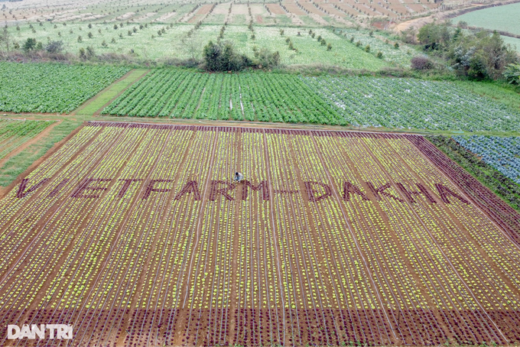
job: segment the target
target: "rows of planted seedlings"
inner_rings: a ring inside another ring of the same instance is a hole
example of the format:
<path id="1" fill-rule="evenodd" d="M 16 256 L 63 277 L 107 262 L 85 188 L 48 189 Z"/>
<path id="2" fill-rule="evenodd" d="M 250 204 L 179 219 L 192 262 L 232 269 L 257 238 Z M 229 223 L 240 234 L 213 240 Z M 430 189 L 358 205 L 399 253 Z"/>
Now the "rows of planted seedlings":
<path id="1" fill-rule="evenodd" d="M 83 103 L 94 96 L 106 87 L 129 71 L 129 68 L 106 65 L 75 65 L 39 63 L 35 64 L 23 64 L 3 62 L 0 65 L 0 82 L 3 86 L 0 98 L 0 110 L 8 112 L 57 112 L 62 113 L 71 112 Z"/>
<path id="2" fill-rule="evenodd" d="M 431 232 L 431 237 L 437 243 L 448 260 L 455 268 L 460 269 L 459 274 L 480 304 L 487 312 L 506 339 L 512 342 L 517 341 L 520 337 L 517 323 L 519 319 L 517 307 L 519 303 L 517 295 L 519 280 L 518 263 L 519 259 L 514 250 L 517 246 L 473 205 L 464 203 L 451 203 L 444 206 L 449 210 L 450 217 L 446 218 L 445 213 L 437 204 L 433 205 L 423 206 L 422 211 L 432 211 L 440 225 L 452 231 Z M 430 162 L 421 158 L 418 161 L 413 145 L 404 141 L 389 141 L 402 158 L 410 163 L 414 160 L 421 165 L 410 166 L 417 176 L 426 182 L 426 177 L 434 177 L 436 181 L 454 190 L 456 189 L 447 179 L 440 174 Z M 495 271 L 497 265 L 501 268 L 500 272 Z M 482 290 L 483 286 L 491 288 Z M 510 254 L 505 258 L 504 254 Z"/>
<path id="3" fill-rule="evenodd" d="M 519 315 L 520 261 L 516 214 L 422 137 L 383 134 L 202 127 L 94 122 L 85 127 L 1 200 L 0 240 L 3 256 L 0 260 L 0 322 L 42 324 L 49 321 L 74 325 L 74 345 L 268 345 L 272 344 L 297 345 L 389 344 L 436 345 L 451 341 L 461 344 L 512 344 L 520 341 Z M 244 172 L 245 180 L 238 185 L 231 180 L 235 171 Z M 226 75 L 208 75 L 214 84 Z"/>
<path id="4" fill-rule="evenodd" d="M 97 206 L 89 215 L 89 219 L 83 222 L 83 232 L 78 236 L 72 248 L 57 271 L 57 275 L 51 282 L 33 317 L 33 323 L 41 323 L 47 320 L 78 323 L 89 311 L 92 307 L 88 297 L 89 293 L 118 234 L 117 230 L 110 227 L 112 223 L 120 223 L 129 203 L 128 201 L 116 198 L 115 193 L 121 182 L 117 182 L 113 185 L 104 186 L 113 188 L 105 195 L 101 195 L 98 199 Z M 127 161 L 133 162 L 133 151 L 143 146 L 143 139 L 144 131 L 137 128 L 126 129 L 115 146 L 117 147 L 112 158 L 104 158 L 99 164 L 99 169 L 92 172 L 87 176 L 99 185 L 122 169 Z M 74 193 L 76 199 L 92 200 L 93 198 L 80 197 L 78 193 Z M 68 277 L 67 283 L 60 280 Z M 93 193 L 85 190 L 86 195 Z"/>
<path id="5" fill-rule="evenodd" d="M 101 176 L 106 175 L 110 165 L 104 166 L 99 164 L 102 159 L 109 161 L 118 161 L 120 156 L 119 149 L 114 145 L 124 132 L 123 128 L 111 128 L 100 133 L 94 140 L 98 140 L 97 145 L 93 144 L 91 153 L 83 148 L 85 155 L 76 162 L 72 161 L 70 165 L 61 168 L 54 182 L 62 182 L 69 179 L 66 184 L 59 188 L 49 184 L 36 191 L 34 196 L 28 195 L 25 199 L 38 209 L 27 216 L 19 215 L 9 228 L 15 232 L 17 227 L 30 230 L 32 235 L 20 241 L 25 243 L 25 248 L 18 245 L 15 249 L 19 252 L 23 250 L 21 254 L 12 254 L 17 257 L 11 260 L 9 271 L 5 275 L 2 287 L 3 316 L 0 320 L 4 321 L 24 319 L 28 312 L 16 310 L 17 307 L 24 307 L 25 303 L 34 301 L 39 291 L 46 291 L 49 285 L 48 278 L 48 271 L 56 268 L 62 259 L 67 256 L 76 237 L 80 237 L 84 230 L 80 227 L 88 216 L 88 212 L 95 208 L 95 199 L 77 199 L 73 196 L 77 191 L 77 186 L 87 178 L 89 174 L 97 171 Z M 31 218 L 39 214 L 39 218 L 35 221 Z M 63 281 L 64 277 L 59 277 L 57 281 Z M 34 313 L 30 311 L 28 319 Z M 44 267 L 47 271 L 42 271 Z M 20 223 L 16 222 L 21 219 Z"/>
<path id="6" fill-rule="evenodd" d="M 435 306 L 439 311 L 445 324 L 450 330 L 452 337 L 463 343 L 482 343 L 482 341 L 503 341 L 502 335 L 494 326 L 492 321 L 486 318 L 486 314 L 479 302 L 475 299 L 474 294 L 460 276 L 460 268 L 455 268 L 450 262 L 432 239 L 431 233 L 435 231 L 442 232 L 433 219 L 424 218 L 415 211 L 416 205 L 407 205 L 405 194 L 396 188 L 397 182 L 401 183 L 411 190 L 408 182 L 404 181 L 402 174 L 394 182 L 389 171 L 384 170 L 381 163 L 393 157 L 380 154 L 382 144 L 379 140 L 375 145 L 367 138 L 346 137 L 342 142 L 346 152 L 349 147 L 349 155 L 357 165 L 366 168 L 372 168 L 373 170 L 360 170 L 362 179 L 367 182 L 372 182 L 375 188 L 396 182 L 391 189 L 384 190 L 386 194 L 378 194 L 380 201 L 379 205 L 388 218 L 390 225 L 395 232 L 415 273 L 420 277 L 421 281 L 415 285 L 423 284 Z M 406 170 L 401 165 L 398 172 Z M 367 157 L 366 153 L 374 154 Z M 416 197 L 417 201 L 422 198 Z"/>
<path id="7" fill-rule="evenodd" d="M 391 78 L 353 77 L 344 78 L 338 77 L 302 77 L 303 81 L 325 99 L 348 123 L 358 126 L 364 126 L 398 128 L 403 128 L 477 131 L 475 130 L 511 131 L 520 129 L 519 122 L 520 114 L 517 110 L 488 98 L 477 95 L 458 84 L 446 82 Z"/>
<path id="8" fill-rule="evenodd" d="M 187 317 L 183 327 L 185 338 L 182 345 L 225 345 L 229 344 L 231 317 L 230 311 L 233 270 L 233 250 L 235 231 L 234 225 L 235 202 L 230 200 L 232 192 L 236 186 L 230 183 L 230 177 L 233 177 L 238 160 L 237 142 L 238 134 L 233 131 L 218 131 L 214 155 L 209 176 L 210 184 L 208 200 L 202 212 L 195 253 L 199 256 L 194 259 L 190 269 L 186 290 L 189 295 L 186 300 Z M 217 194 L 217 190 L 222 190 L 223 194 Z"/>
<path id="9" fill-rule="evenodd" d="M 382 309 L 380 296 L 374 289 L 371 277 L 365 266 L 365 260 L 359 250 L 359 241 L 354 238 L 348 225 L 345 220 L 344 212 L 330 189 L 330 181 L 329 174 L 323 164 L 323 160 L 314 140 L 306 131 L 301 134 L 292 137 L 292 145 L 299 168 L 309 197 L 308 206 L 318 237 L 319 249 L 316 254 L 323 259 L 319 268 L 325 267 L 327 271 L 322 277 L 322 281 L 330 281 L 328 285 L 332 290 L 329 298 L 323 296 L 320 307 L 326 316 L 326 321 L 330 326 L 325 328 L 328 342 L 332 344 L 349 343 L 388 343 L 396 338 L 396 331 L 388 322 L 388 318 Z M 354 305 L 358 308 L 354 321 L 351 312 L 341 309 Z M 329 324 L 335 315 L 336 325 Z M 323 304 L 323 300 L 329 300 L 328 306 Z M 314 183 L 319 182 L 326 185 Z"/>
<path id="10" fill-rule="evenodd" d="M 237 259 L 239 259 L 235 284 L 236 291 L 234 296 L 236 304 L 234 316 L 235 324 L 235 330 L 233 334 L 233 343 L 241 345 L 260 344 L 279 344 L 284 341 L 285 327 L 281 308 L 282 306 L 280 282 L 277 257 L 276 236 L 273 229 L 273 218 L 274 212 L 271 202 L 272 193 L 267 184 L 269 178 L 263 131 L 259 130 L 243 130 L 241 136 L 239 166 L 239 171 L 249 173 L 246 178 L 247 182 L 241 185 L 242 191 L 237 191 L 235 196 L 239 200 L 239 228 L 235 234 L 238 239 Z"/>
<path id="11" fill-rule="evenodd" d="M 144 181 L 135 183 L 139 188 L 138 193 L 134 195 L 134 206 L 127 216 L 127 222 L 123 225 L 124 229 L 114 251 L 110 255 L 106 269 L 100 274 L 101 280 L 97 283 L 91 299 L 100 312 L 97 317 L 82 320 L 83 331 L 92 331 L 92 337 L 87 334 L 81 337 L 83 342 L 102 344 L 114 342 L 139 328 L 142 321 L 138 317 L 138 313 L 142 312 L 142 305 L 135 303 L 137 299 L 145 300 L 150 297 L 150 286 L 144 283 L 144 276 L 148 274 L 148 266 L 156 260 L 152 257 L 154 247 L 158 239 L 162 236 L 159 225 L 162 211 L 170 194 L 161 194 L 151 191 L 151 187 L 159 192 L 169 188 L 170 175 L 175 175 L 180 165 L 174 165 L 179 156 L 171 155 L 173 150 L 178 150 L 181 156 L 184 151 L 185 147 L 181 146 L 183 136 L 172 131 L 171 127 L 149 126 L 150 137 L 146 140 L 150 142 L 143 148 L 142 162 L 142 176 L 137 176 L 133 171 L 132 176 Z M 132 317 L 131 324 L 126 323 Z"/>
<path id="12" fill-rule="evenodd" d="M 427 235 L 432 242 L 436 244 L 448 263 L 457 271 L 457 276 L 462 279 L 481 309 L 490 310 L 511 310 L 515 312 L 517 307 L 515 289 L 508 286 L 509 280 L 501 276 L 493 270 L 494 266 L 493 262 L 486 261 L 486 254 L 480 250 L 481 246 L 468 234 L 470 229 L 475 229 L 483 218 L 482 214 L 471 205 L 455 197 L 449 197 L 450 203 L 442 205 L 432 203 L 427 199 L 411 198 L 405 194 L 405 199 L 416 201 L 411 204 L 415 212 L 424 222 L 429 232 Z M 414 165 L 415 176 L 411 170 L 401 174 L 398 178 L 408 183 L 408 191 L 412 191 L 414 180 L 420 177 L 421 167 L 427 168 L 428 165 Z M 421 179 L 423 185 L 430 189 L 434 189 L 431 178 L 435 177 L 434 183 L 441 184 L 457 194 L 457 188 L 446 181 L 432 175 L 429 180 Z M 399 164 L 386 160 L 378 160 L 394 181 L 398 179 L 396 174 Z M 390 158 L 394 156 L 400 156 L 401 151 L 392 149 L 390 146 L 380 147 L 378 154 L 383 158 Z M 504 338 L 504 324 L 494 319 L 494 324 L 490 324 L 491 328 L 495 325 L 500 327 L 500 337 Z M 477 337 L 477 341 L 484 341 L 485 337 Z M 489 290 L 482 290 L 482 286 L 493 288 Z M 496 234 L 501 236 L 500 230 L 495 230 Z M 514 320 L 518 319 L 513 312 Z M 454 213 L 446 213 L 447 209 Z M 396 142 L 394 139 L 387 142 Z M 403 194 L 405 189 L 400 189 Z M 472 218 L 464 218 L 469 215 Z"/>
<path id="13" fill-rule="evenodd" d="M 259 73 L 224 74 L 206 74 L 183 70 L 166 69 L 155 70 L 129 88 L 111 104 L 103 110 L 102 114 L 138 117 L 158 117 L 233 120 L 263 121 L 297 123 L 309 123 L 343 125 L 348 123 L 332 107 L 297 77 L 289 75 L 275 75 Z"/>
<path id="14" fill-rule="evenodd" d="M 372 177 L 361 177 L 355 166 L 345 151 L 345 147 L 339 146 L 336 139 L 330 136 L 314 136 L 320 154 L 337 191 L 341 193 L 342 205 L 346 215 L 354 217 L 349 219 L 350 229 L 358 244 L 380 294 L 380 298 L 389 318 L 396 327 L 396 331 L 401 341 L 417 344 L 439 343 L 446 340 L 444 334 L 436 322 L 436 318 L 430 313 L 424 310 L 427 306 L 427 301 L 421 294 L 420 288 L 417 288 L 412 273 L 400 255 L 403 250 L 395 236 L 394 232 L 384 218 L 382 211 L 369 200 L 369 193 L 361 185 L 364 179 L 372 180 Z M 428 326 L 432 329 L 423 330 L 420 326 Z M 342 167 L 341 162 L 349 163 Z"/>

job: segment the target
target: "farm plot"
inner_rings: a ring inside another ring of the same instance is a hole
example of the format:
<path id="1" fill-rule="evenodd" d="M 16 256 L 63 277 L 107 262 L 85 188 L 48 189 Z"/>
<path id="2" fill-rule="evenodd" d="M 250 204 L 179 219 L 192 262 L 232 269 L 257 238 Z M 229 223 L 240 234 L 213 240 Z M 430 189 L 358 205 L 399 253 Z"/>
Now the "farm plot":
<path id="1" fill-rule="evenodd" d="M 131 87 L 110 105 L 103 110 L 101 114 L 138 117 L 158 117 L 233 120 L 263 121 L 297 123 L 347 124 L 338 114 L 300 80 L 296 76 L 255 73 L 227 74 L 205 74 L 173 69 L 171 70 L 156 70 Z"/>
<path id="2" fill-rule="evenodd" d="M 415 129 L 461 130 L 470 131 L 487 130 L 496 131 L 518 131 L 520 127 L 520 113 L 512 108 L 489 99 L 474 94 L 458 85 L 447 82 L 439 82 L 404 79 L 360 77 L 345 78 L 326 77 L 302 77 L 303 81 L 311 88 L 326 99 L 330 105 L 335 107 L 338 113 L 344 117 L 348 123 L 365 127 L 381 127 Z"/>
<path id="3" fill-rule="evenodd" d="M 1 160 L 18 147 L 37 135 L 54 122 L 48 121 L 31 121 L 9 120 L 0 120 L 0 160 Z"/>
<path id="4" fill-rule="evenodd" d="M 453 136 L 454 140 L 467 149 L 479 156 L 486 163 L 492 166 L 503 174 L 517 183 L 520 184 L 520 138 L 516 137 L 479 136 L 472 136 L 468 138 L 460 136 Z"/>
<path id="5" fill-rule="evenodd" d="M 520 342 L 520 224 L 517 213 L 504 209 L 497 197 L 459 171 L 456 165 L 421 137 L 380 134 L 184 126 L 91 122 L 29 175 L 0 202 L 0 321 L 1 325 L 57 322 L 74 325 L 74 338 L 55 345 L 81 346 L 106 345 L 142 346 L 245 345 L 328 345 L 377 344 L 439 345 L 449 341 L 460 344 L 514 344 Z M 240 185 L 230 180 L 236 169 L 246 174 Z M 5 342 L 6 332 L 0 332 L 0 341 Z"/>
<path id="6" fill-rule="evenodd" d="M 508 148 L 504 148 L 496 155 L 503 159 L 501 161 L 489 160 L 489 157 L 485 158 L 479 157 L 481 154 L 475 154 L 460 144 L 463 143 L 469 148 L 483 148 L 477 143 L 457 142 L 453 138 L 437 135 L 439 136 L 428 136 L 427 139 L 434 144 L 456 162 L 499 196 L 515 210 L 520 211 L 520 185 L 511 178 L 505 175 L 504 172 L 515 178 L 515 161 L 509 158 L 504 156 L 501 152 L 508 152 Z M 499 164 L 500 171 L 495 167 L 492 164 Z M 511 147 L 510 151 L 515 151 Z"/>
<path id="7" fill-rule="evenodd" d="M 130 70 L 126 67 L 98 66 L 88 66 L 52 64 L 23 64 L 0 62 L 0 82 L 2 86 L 2 92 L 0 96 L 0 110 L 8 112 L 55 112 L 64 113 L 71 112 L 84 102 L 92 97 L 115 80 L 121 77 Z"/>

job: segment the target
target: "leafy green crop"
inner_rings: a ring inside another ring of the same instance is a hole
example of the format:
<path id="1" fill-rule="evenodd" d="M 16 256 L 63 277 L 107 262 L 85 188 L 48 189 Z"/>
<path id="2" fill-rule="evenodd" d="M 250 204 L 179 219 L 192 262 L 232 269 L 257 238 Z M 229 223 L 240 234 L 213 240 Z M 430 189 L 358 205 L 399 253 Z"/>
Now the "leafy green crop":
<path id="1" fill-rule="evenodd" d="M 0 83 L 1 87 L 0 100 L 0 110 L 8 112 L 40 112 L 44 113 L 51 112 L 67 113 L 72 111 L 130 70 L 125 67 L 101 66 L 90 66 L 47 64 L 23 64 L 0 62 Z"/>
<path id="2" fill-rule="evenodd" d="M 158 117 L 230 120 L 266 121 L 275 122 L 328 124 L 343 125 L 347 123 L 338 113 L 296 76 L 289 75 L 260 73 L 220 74 L 199 73 L 183 70 L 168 69 L 154 71 L 128 89 L 110 105 L 103 110 L 103 114 L 138 117 Z"/>
<path id="3" fill-rule="evenodd" d="M 520 112 L 509 106 L 475 94 L 461 85 L 449 82 L 426 81 L 410 79 L 360 77 L 339 78 L 333 77 L 317 78 L 309 77 L 301 78 L 311 88 L 325 98 L 345 119 L 349 123 L 360 126 L 367 126 L 395 128 L 407 128 L 441 130 L 455 130 L 476 131 L 480 130 L 495 131 L 520 131 Z"/>

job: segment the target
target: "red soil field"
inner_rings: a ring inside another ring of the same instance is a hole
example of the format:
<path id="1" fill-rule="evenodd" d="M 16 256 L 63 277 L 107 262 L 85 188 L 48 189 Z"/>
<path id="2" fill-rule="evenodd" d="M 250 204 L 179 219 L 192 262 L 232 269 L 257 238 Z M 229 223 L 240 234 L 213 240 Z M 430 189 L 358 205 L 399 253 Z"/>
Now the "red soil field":
<path id="1" fill-rule="evenodd" d="M 154 346 L 261 345 L 280 344 L 294 346 L 367 344 L 388 345 L 493 344 L 506 345 L 520 342 L 520 216 L 421 136 L 374 133 L 97 122 L 90 122 L 32 171 L 0 201 L 0 324 L 73 324 L 73 340 L 52 340 L 52 346 Z M 7 341 L 5 329 L 0 334 L 2 344 L 38 345 L 38 341 Z M 245 180 L 237 184 L 231 179 L 236 171 L 243 173 Z"/>

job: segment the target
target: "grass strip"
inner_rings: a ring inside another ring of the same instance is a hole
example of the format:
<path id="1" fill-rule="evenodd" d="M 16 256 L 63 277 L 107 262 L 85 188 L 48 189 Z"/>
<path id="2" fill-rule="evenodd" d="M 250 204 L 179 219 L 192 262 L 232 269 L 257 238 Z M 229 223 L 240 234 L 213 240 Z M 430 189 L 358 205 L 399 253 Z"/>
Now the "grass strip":
<path id="1" fill-rule="evenodd" d="M 62 140 L 74 130 L 83 123 L 80 121 L 75 121 L 65 120 L 54 127 L 47 136 L 43 137 L 35 143 L 29 146 L 16 155 L 8 159 L 0 169 L 0 186 L 5 187 L 9 185 L 12 182 L 31 165 L 45 154 L 48 150 L 52 148 L 54 144 Z"/>
<path id="2" fill-rule="evenodd" d="M 76 115 L 94 115 L 98 111 L 106 104 L 124 90 L 143 76 L 148 70 L 144 69 L 137 69 L 131 71 L 126 78 L 124 78 L 114 83 L 96 95 L 92 101 L 76 111 Z"/>

